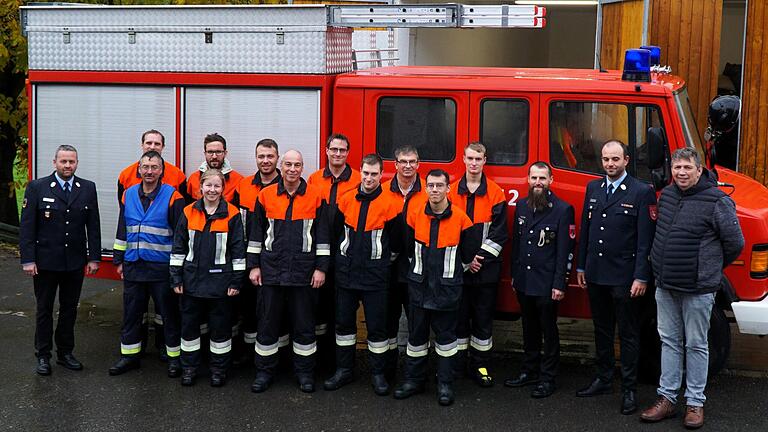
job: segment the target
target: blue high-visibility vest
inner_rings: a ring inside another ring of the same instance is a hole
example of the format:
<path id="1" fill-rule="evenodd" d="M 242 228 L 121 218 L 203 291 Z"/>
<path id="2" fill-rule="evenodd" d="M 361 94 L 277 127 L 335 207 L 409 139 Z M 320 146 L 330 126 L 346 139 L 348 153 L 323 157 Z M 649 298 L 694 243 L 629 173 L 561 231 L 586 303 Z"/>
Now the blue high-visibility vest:
<path id="1" fill-rule="evenodd" d="M 124 257 L 125 261 L 134 262 L 140 259 L 145 261 L 169 263 L 173 242 L 173 229 L 168 222 L 168 215 L 170 200 L 175 190 L 171 185 L 161 184 L 157 195 L 145 212 L 139 197 L 139 188 L 143 186 L 139 184 L 126 189 L 124 215 L 126 226 L 127 247 Z"/>

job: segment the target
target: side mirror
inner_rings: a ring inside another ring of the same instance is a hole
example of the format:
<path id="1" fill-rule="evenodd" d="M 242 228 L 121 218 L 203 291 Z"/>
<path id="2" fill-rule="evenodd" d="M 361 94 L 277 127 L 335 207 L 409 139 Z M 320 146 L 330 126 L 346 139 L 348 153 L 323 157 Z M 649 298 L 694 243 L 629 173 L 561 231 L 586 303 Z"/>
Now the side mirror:
<path id="1" fill-rule="evenodd" d="M 664 164 L 666 160 L 666 141 L 663 129 L 659 127 L 649 127 L 647 133 L 648 157 L 648 168 L 651 170 L 656 170 L 664 167 Z"/>

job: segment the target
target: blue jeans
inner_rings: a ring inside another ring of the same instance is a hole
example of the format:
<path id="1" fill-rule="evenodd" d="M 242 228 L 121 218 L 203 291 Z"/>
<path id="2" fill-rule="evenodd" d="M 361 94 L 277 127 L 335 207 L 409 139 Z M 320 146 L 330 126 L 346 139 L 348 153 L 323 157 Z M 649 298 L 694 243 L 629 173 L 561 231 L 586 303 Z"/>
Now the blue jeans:
<path id="1" fill-rule="evenodd" d="M 704 392 L 706 386 L 708 371 L 708 342 L 707 337 L 715 294 L 686 294 L 658 288 L 655 295 L 657 307 L 658 330 L 661 341 L 661 374 L 657 394 L 676 404 L 682 381 L 683 370 L 686 376 L 686 387 L 685 396 L 688 406 L 703 406 L 706 399 Z M 685 366 L 682 362 L 685 357 Z"/>

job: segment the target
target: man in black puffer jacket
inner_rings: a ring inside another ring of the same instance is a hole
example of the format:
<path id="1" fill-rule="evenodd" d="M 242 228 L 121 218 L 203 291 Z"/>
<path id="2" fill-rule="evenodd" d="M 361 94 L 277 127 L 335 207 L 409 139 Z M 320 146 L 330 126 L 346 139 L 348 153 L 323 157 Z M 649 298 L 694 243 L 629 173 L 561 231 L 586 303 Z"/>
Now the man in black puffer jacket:
<path id="1" fill-rule="evenodd" d="M 641 414 L 641 419 L 651 423 L 673 416 L 684 369 L 686 380 L 686 411 L 684 423 L 687 428 L 697 428 L 703 425 L 704 390 L 706 385 L 708 369 L 708 347 L 707 336 L 713 303 L 723 277 L 722 270 L 737 258 L 744 246 L 744 238 L 739 225 L 733 200 L 718 188 L 715 175 L 702 167 L 699 154 L 692 148 L 675 150 L 672 156 L 672 174 L 674 182 L 663 190 L 658 203 L 658 221 L 651 256 L 652 266 L 656 282 L 656 296 L 659 334 L 662 342 L 661 373 L 657 402 Z"/>

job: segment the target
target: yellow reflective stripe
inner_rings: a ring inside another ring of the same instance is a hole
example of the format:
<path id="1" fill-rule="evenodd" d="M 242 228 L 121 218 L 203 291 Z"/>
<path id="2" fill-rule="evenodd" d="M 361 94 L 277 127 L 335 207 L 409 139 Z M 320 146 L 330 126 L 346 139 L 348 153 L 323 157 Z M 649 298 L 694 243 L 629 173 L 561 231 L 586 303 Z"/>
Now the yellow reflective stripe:
<path id="1" fill-rule="evenodd" d="M 261 253 L 262 249 L 262 242 L 250 241 L 249 240 L 247 249 L 247 253 L 257 254 Z"/>
<path id="2" fill-rule="evenodd" d="M 428 355 L 428 344 L 424 344 L 419 346 L 412 346 L 409 342 L 407 345 L 406 354 L 411 357 L 422 357 Z"/>
<path id="3" fill-rule="evenodd" d="M 290 342 L 290 336 L 291 335 L 287 334 L 279 337 L 278 342 L 278 346 L 281 348 L 287 346 Z"/>
<path id="4" fill-rule="evenodd" d="M 256 342 L 257 334 L 256 332 L 251 333 L 245 332 L 243 336 L 244 343 L 249 344 L 255 343 Z"/>
<path id="5" fill-rule="evenodd" d="M 262 345 L 256 342 L 255 347 L 255 352 L 259 355 L 264 357 L 274 355 L 278 353 L 278 342 L 270 345 Z"/>
<path id="6" fill-rule="evenodd" d="M 327 324 L 323 323 L 325 324 L 317 324 L 315 327 L 315 334 L 318 335 L 323 335 L 327 333 Z"/>
<path id="7" fill-rule="evenodd" d="M 169 358 L 170 357 L 179 357 L 181 349 L 180 346 L 172 347 L 166 346 L 166 352 Z"/>
<path id="8" fill-rule="evenodd" d="M 232 261 L 232 265 L 233 271 L 244 271 L 246 268 L 246 260 L 244 259 L 233 259 Z"/>
<path id="9" fill-rule="evenodd" d="M 435 344 L 436 353 L 440 356 L 445 357 L 449 357 L 455 355 L 458 351 L 458 344 L 456 340 L 452 342 L 444 345 L 439 344 Z"/>
<path id="10" fill-rule="evenodd" d="M 316 256 L 330 256 L 330 245 L 328 244 L 317 244 L 316 249 Z"/>
<path id="11" fill-rule="evenodd" d="M 179 267 L 183 266 L 185 255 L 183 254 L 171 254 L 169 262 L 170 266 L 175 266 Z"/>
<path id="12" fill-rule="evenodd" d="M 368 340 L 368 349 L 371 353 L 378 354 L 383 354 L 389 351 L 389 343 L 387 340 L 376 342 Z"/>
<path id="13" fill-rule="evenodd" d="M 478 351 L 489 351 L 493 345 L 492 341 L 492 337 L 486 340 L 482 340 L 472 336 L 470 340 L 470 346 L 474 349 Z"/>
<path id="14" fill-rule="evenodd" d="M 391 338 L 388 340 L 389 346 L 389 350 L 396 350 L 398 349 L 397 338 Z"/>
<path id="15" fill-rule="evenodd" d="M 123 240 L 115 239 L 113 246 L 114 251 L 115 250 L 122 251 L 126 251 L 127 247 L 127 242 Z"/>
<path id="16" fill-rule="evenodd" d="M 216 354 L 225 354 L 231 351 L 232 342 L 231 338 L 227 340 L 222 342 L 216 342 L 211 340 L 209 345 L 211 353 Z"/>
<path id="17" fill-rule="evenodd" d="M 200 338 L 197 338 L 193 340 L 189 340 L 181 339 L 181 350 L 187 352 L 191 352 L 195 351 L 200 350 L 201 347 Z"/>
<path id="18" fill-rule="evenodd" d="M 121 342 L 121 354 L 127 355 L 131 355 L 140 353 L 141 351 L 141 342 L 134 344 L 122 344 Z"/>
<path id="19" fill-rule="evenodd" d="M 458 350 L 467 350 L 469 346 L 469 338 L 460 338 L 458 339 L 457 340 L 457 346 Z"/>

